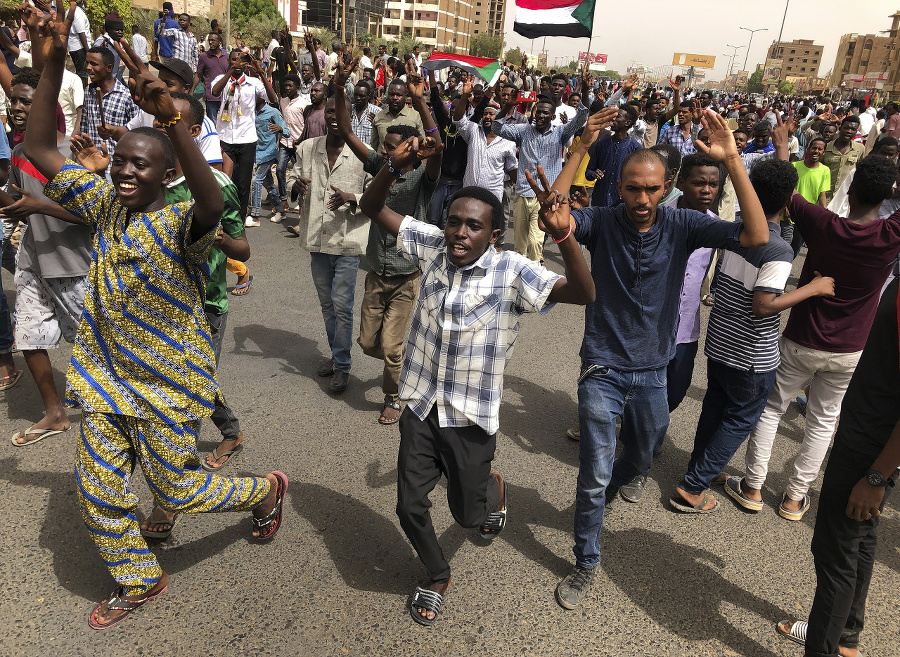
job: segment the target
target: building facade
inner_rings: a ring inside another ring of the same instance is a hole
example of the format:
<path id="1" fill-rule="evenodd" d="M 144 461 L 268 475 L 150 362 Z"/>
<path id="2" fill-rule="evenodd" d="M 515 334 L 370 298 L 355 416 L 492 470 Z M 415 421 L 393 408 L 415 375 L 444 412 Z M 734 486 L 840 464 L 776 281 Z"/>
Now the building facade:
<path id="1" fill-rule="evenodd" d="M 792 41 L 773 42 L 768 49 L 764 69 L 763 84 L 775 84 L 788 78 L 814 78 L 818 76 L 818 71 L 822 60 L 823 46 L 815 44 L 812 40 L 796 39 Z"/>
<path id="2" fill-rule="evenodd" d="M 880 34 L 845 34 L 841 38 L 835 62 L 829 82 L 831 87 L 845 92 L 862 91 L 875 91 L 896 97 L 900 91 L 900 57 L 898 37 L 900 30 L 900 10 L 889 17 L 892 21 L 890 29 Z"/>
<path id="3" fill-rule="evenodd" d="M 475 0 L 473 9 L 474 13 L 472 23 L 472 35 L 476 35 L 486 33 L 492 36 L 502 36 L 504 28 L 506 6 L 510 0 Z"/>
<path id="4" fill-rule="evenodd" d="M 305 0 L 306 9 L 303 13 L 303 19 L 306 26 L 327 28 L 333 31 L 345 42 L 352 42 L 356 35 L 367 33 L 378 35 L 382 17 L 385 13 L 386 4 L 384 0 Z M 328 50 L 328 44 L 323 44 L 324 49 Z M 287 0 L 295 2 L 298 0 Z"/>
<path id="5" fill-rule="evenodd" d="M 401 33 L 409 33 L 425 45 L 424 50 L 454 48 L 459 54 L 469 54 L 469 39 L 473 32 L 473 3 L 459 0 L 385 0 L 384 5 L 381 36 L 389 39 L 398 37 Z"/>

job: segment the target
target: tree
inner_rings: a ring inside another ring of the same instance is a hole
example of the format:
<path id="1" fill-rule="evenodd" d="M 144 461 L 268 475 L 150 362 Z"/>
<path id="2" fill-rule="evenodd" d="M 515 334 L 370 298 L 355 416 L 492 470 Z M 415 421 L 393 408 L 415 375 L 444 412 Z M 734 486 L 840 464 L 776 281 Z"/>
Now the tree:
<path id="1" fill-rule="evenodd" d="M 398 54 L 401 58 L 405 58 L 405 56 L 412 53 L 415 47 L 423 48 L 422 42 L 415 38 L 411 32 L 402 32 L 399 36 L 394 45 L 398 48 Z"/>
<path id="2" fill-rule="evenodd" d="M 786 81 L 781 81 L 778 86 L 778 90 L 779 94 L 784 95 L 792 95 L 794 92 L 795 86 L 792 82 Z"/>
<path id="3" fill-rule="evenodd" d="M 608 70 L 600 73 L 601 77 L 604 77 L 614 81 L 622 80 L 622 75 L 614 70 Z"/>
<path id="4" fill-rule="evenodd" d="M 231 23 L 232 37 L 229 41 L 233 44 L 239 44 L 243 42 L 250 47 L 263 48 L 268 44 L 270 37 L 270 30 L 275 29 L 281 29 L 287 25 L 277 8 L 273 0 L 242 0 L 238 2 L 231 2 Z M 264 25 L 271 25 L 262 43 L 258 43 L 258 36 L 257 32 Z M 262 18 L 268 18 L 270 22 L 262 23 Z"/>
<path id="5" fill-rule="evenodd" d="M 243 33 L 243 40 L 246 45 L 253 49 L 261 49 L 267 47 L 271 39 L 271 32 L 274 30 L 281 30 L 287 25 L 284 19 L 280 15 L 276 18 L 266 15 L 251 18 L 247 23 Z"/>
<path id="6" fill-rule="evenodd" d="M 758 68 L 748 79 L 748 81 L 744 88 L 745 93 L 763 93 L 764 89 L 762 82 L 763 74 L 763 68 Z"/>
<path id="7" fill-rule="evenodd" d="M 133 19 L 132 16 L 132 2 L 129 0 L 105 0 L 101 2 L 93 0 L 86 4 L 85 11 L 91 26 L 95 32 L 102 34 L 106 15 L 112 11 L 117 11 L 124 24 L 125 34 L 130 36 Z M 66 10 L 68 10 L 68 5 L 66 2 Z"/>
<path id="8" fill-rule="evenodd" d="M 503 61 L 509 64 L 517 66 L 522 66 L 522 61 L 523 53 L 520 48 L 516 47 L 505 51 L 502 57 Z"/>
<path id="9" fill-rule="evenodd" d="M 336 33 L 326 28 L 317 27 L 315 28 L 310 28 L 309 31 L 313 38 L 317 40 L 322 44 L 322 48 L 327 52 L 330 51 L 331 42 L 337 37 Z"/>
<path id="10" fill-rule="evenodd" d="M 469 54 L 473 56 L 496 59 L 500 57 L 503 46 L 503 39 L 500 35 L 495 36 L 488 33 L 481 33 L 470 38 L 469 45 Z"/>

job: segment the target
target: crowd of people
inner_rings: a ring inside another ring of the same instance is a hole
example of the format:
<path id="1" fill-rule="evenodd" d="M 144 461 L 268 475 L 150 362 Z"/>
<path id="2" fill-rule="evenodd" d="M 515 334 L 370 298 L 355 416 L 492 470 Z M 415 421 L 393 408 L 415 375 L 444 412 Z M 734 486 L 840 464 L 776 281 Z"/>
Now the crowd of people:
<path id="1" fill-rule="evenodd" d="M 82 10 L 73 1 L 65 17 L 30 3 L 20 9 L 32 60 L 15 71 L 0 58 L 0 83 L 8 98 L 8 140 L 0 140 L 5 266 L 15 275 L 15 308 L 0 294 L 0 389 L 18 385 L 22 373 L 11 352 L 20 350 L 46 409 L 43 419 L 11 436 L 20 448 L 70 430 L 66 405 L 82 410 L 75 474 L 84 523 L 119 587 L 90 614 L 91 627 L 105 630 L 166 589 L 168 578 L 145 541 L 170 536 L 181 513 L 251 511 L 254 538 L 271 540 L 282 524 L 288 476 L 226 477 L 219 472 L 244 448 L 244 434 L 216 379 L 229 308 L 227 271 L 237 275 L 232 297 L 251 292 L 249 228 L 260 228 L 264 213 L 296 234 L 309 259 L 331 355 L 316 370 L 336 396 L 348 389 L 354 335 L 364 354 L 383 362 L 381 425 L 399 425 L 397 516 L 428 575 L 409 600 L 412 619 L 431 626 L 440 614 L 452 575 L 431 524 L 429 496 L 443 475 L 455 522 L 493 540 L 508 524 L 507 481 L 492 469 L 505 367 L 513 353 L 522 315 L 566 303 L 586 306 L 578 396 L 579 471 L 575 488 L 574 567 L 554 591 L 562 608 L 577 609 L 589 592 L 600 557 L 604 514 L 619 499 L 638 504 L 674 412 L 690 387 L 701 334 L 701 304 L 711 307 L 706 328 L 707 385 L 690 460 L 669 501 L 675 513 L 708 514 L 718 510 L 715 485 L 743 509 L 757 513 L 780 417 L 796 399 L 806 416 L 805 436 L 777 513 L 798 522 L 811 507 L 810 491 L 830 448 L 812 542 L 818 587 L 808 621 L 782 621 L 777 629 L 815 655 L 857 655 L 880 513 L 900 465 L 900 360 L 896 271 L 900 240 L 897 156 L 900 119 L 897 105 L 798 97 L 763 98 L 685 89 L 681 77 L 641 88 L 635 76 L 614 85 L 581 71 L 541 75 L 530 67 L 507 64 L 498 80 L 481 80 L 471 71 L 430 67 L 422 53 L 357 52 L 335 40 L 328 56 L 308 33 L 297 51 L 288 32 L 274 33 L 265 59 L 239 46 L 228 51 L 219 32 L 207 34 L 202 51 L 186 16 L 165 2 L 152 39 L 124 40 L 124 24 L 113 11 L 92 48 Z M 126 473 L 139 463 L 156 500 L 152 513 L 140 523 Z M 48 352 L 64 339 L 74 344 L 63 397 L 54 379 Z M 202 458 L 195 447 L 201 420 L 210 417 L 222 435 L 220 445 Z M 543 266 L 545 244 L 552 239 L 562 257 L 564 276 Z M 729 475 L 728 464 L 746 442 L 746 475 Z M 354 294 L 362 255 L 369 266 L 358 311 Z M 792 265 L 806 246 L 798 287 L 787 289 Z M 502 247 L 511 220 L 514 250 Z M 782 333 L 780 313 L 792 310 Z"/>

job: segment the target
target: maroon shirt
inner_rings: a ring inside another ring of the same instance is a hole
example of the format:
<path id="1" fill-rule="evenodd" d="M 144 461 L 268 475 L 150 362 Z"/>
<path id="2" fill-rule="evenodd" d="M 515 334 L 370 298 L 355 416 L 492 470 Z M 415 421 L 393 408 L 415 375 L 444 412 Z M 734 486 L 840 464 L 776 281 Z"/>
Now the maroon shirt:
<path id="1" fill-rule="evenodd" d="M 787 208 L 808 246 L 808 254 L 800 276 L 798 287 L 810 282 L 815 272 L 835 278 L 835 297 L 815 297 L 800 303 L 791 310 L 784 336 L 794 342 L 816 350 L 839 353 L 854 353 L 864 348 L 878 304 L 881 290 L 900 249 L 900 210 L 886 219 L 877 219 L 862 227 L 820 206 L 810 203 L 796 192 Z"/>
<path id="2" fill-rule="evenodd" d="M 215 96 L 211 93 L 212 81 L 220 75 L 225 75 L 229 69 L 229 54 L 220 49 L 220 56 L 215 56 L 207 52 L 200 53 L 196 73 L 200 78 L 204 86 L 204 100 L 211 101 L 221 101 L 221 98 Z"/>

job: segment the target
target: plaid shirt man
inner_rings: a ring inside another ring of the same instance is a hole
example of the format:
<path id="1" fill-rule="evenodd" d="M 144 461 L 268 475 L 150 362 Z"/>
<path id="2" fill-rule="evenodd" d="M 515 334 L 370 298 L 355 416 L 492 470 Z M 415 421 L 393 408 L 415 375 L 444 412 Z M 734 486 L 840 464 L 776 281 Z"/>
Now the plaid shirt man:
<path id="1" fill-rule="evenodd" d="M 540 132 L 531 124 L 514 124 L 512 119 L 502 118 L 494 121 L 493 132 L 503 138 L 515 142 L 519 149 L 518 164 L 519 175 L 517 179 L 515 190 L 516 195 L 532 199 L 535 195 L 523 173 L 527 170 L 536 175 L 537 165 L 541 164 L 549 182 L 552 184 L 563 168 L 563 154 L 565 146 L 585 123 L 588 115 L 588 109 L 582 102 L 574 117 L 565 124 L 553 127 L 545 133 Z"/>
<path id="2" fill-rule="evenodd" d="M 112 89 L 102 96 L 103 113 L 106 125 L 123 126 L 129 123 L 138 112 L 138 108 L 134 103 L 128 90 L 121 82 L 115 80 Z M 101 118 L 97 103 L 97 88 L 89 84 L 86 90 L 85 99 L 83 106 L 80 132 L 87 134 L 99 149 L 101 142 L 106 145 L 110 155 L 114 153 L 116 141 L 106 139 L 101 139 L 98 132 L 98 128 Z"/>
<path id="3" fill-rule="evenodd" d="M 185 31 L 180 28 L 176 29 L 171 28 L 163 30 L 163 35 L 174 38 L 172 49 L 172 57 L 187 62 L 192 71 L 196 73 L 199 58 L 198 43 L 196 38 L 193 33 Z"/>
<path id="4" fill-rule="evenodd" d="M 444 234 L 440 229 L 407 216 L 401 225 L 397 242 L 399 253 L 416 265 L 423 273 L 406 345 L 399 394 L 416 416 L 424 420 L 436 404 L 441 427 L 478 426 L 490 435 L 497 433 L 504 369 L 512 355 L 519 328 L 519 318 L 524 312 L 549 312 L 547 300 L 555 282 L 561 277 L 535 262 L 510 251 L 497 252 L 491 247 L 475 262 L 461 269 L 454 266 L 448 261 Z"/>
<path id="5" fill-rule="evenodd" d="M 368 145 L 371 141 L 372 130 L 374 117 L 381 112 L 381 107 L 369 103 L 365 111 L 359 116 L 355 107 L 350 107 L 351 126 L 353 133 L 364 143 Z"/>
<path id="6" fill-rule="evenodd" d="M 694 141 L 703 125 L 691 123 L 690 139 L 685 139 L 680 125 L 675 125 L 667 129 L 658 139 L 658 144 L 670 144 L 679 150 L 683 157 L 697 152 Z"/>

